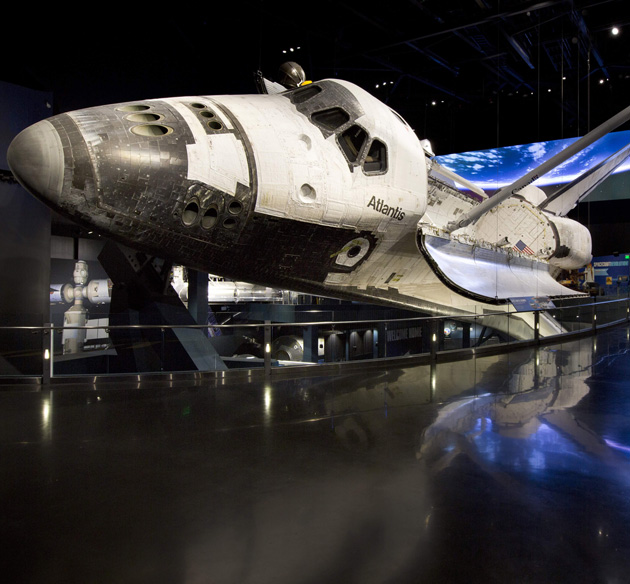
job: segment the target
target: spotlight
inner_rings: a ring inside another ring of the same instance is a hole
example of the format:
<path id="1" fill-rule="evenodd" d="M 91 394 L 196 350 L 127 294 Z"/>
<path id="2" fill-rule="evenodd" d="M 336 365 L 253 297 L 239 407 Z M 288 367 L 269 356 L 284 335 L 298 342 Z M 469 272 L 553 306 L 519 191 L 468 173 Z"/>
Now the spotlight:
<path id="1" fill-rule="evenodd" d="M 616 26 L 611 29 L 611 33 L 613 36 L 617 36 L 620 32 L 620 29 Z"/>

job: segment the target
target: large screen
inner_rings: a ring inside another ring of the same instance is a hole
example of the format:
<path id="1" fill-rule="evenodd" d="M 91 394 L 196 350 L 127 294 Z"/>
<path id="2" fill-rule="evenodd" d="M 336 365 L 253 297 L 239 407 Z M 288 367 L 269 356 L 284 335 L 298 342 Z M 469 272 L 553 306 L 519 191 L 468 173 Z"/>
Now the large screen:
<path id="1" fill-rule="evenodd" d="M 488 191 L 496 190 L 513 182 L 576 141 L 578 137 L 569 139 L 556 140 L 441 156 L 435 158 L 437 162 Z M 630 130 L 610 133 L 580 152 L 533 183 L 537 186 L 559 185 L 570 182 L 580 175 L 630 143 Z M 630 160 L 626 159 L 616 170 L 615 173 L 630 170 Z"/>

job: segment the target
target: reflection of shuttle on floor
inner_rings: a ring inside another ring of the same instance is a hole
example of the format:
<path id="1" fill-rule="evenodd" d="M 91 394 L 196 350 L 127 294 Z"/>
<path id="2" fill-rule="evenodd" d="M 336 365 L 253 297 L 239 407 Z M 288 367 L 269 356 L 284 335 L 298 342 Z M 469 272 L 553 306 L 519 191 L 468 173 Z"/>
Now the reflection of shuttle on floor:
<path id="1" fill-rule="evenodd" d="M 485 362 L 488 366 L 474 372 L 477 377 L 476 388 L 473 395 L 450 396 L 439 389 L 449 385 L 447 370 L 436 383 L 435 400 L 444 401 L 434 422 L 424 430 L 417 456 L 437 473 L 451 465 L 457 456 L 464 455 L 500 480 L 505 477 L 502 470 L 493 464 L 492 448 L 519 448 L 513 440 L 528 441 L 521 451 L 531 457 L 521 463 L 537 467 L 545 462 L 536 458 L 537 444 L 543 445 L 551 433 L 557 433 L 557 440 L 569 440 L 578 452 L 584 451 L 607 463 L 613 461 L 613 453 L 603 440 L 567 411 L 578 404 L 589 392 L 587 381 L 591 374 L 592 343 L 591 339 L 572 342 L 569 350 L 550 348 L 529 351 L 529 357 L 506 375 L 505 362 L 480 359 L 478 364 Z M 484 388 L 492 388 L 492 393 L 484 392 Z M 457 375 L 456 367 L 450 373 Z M 583 344 L 586 350 L 579 350 Z"/>
<path id="2" fill-rule="evenodd" d="M 417 458 L 427 463 L 435 473 L 449 465 L 458 454 L 465 454 L 478 463 L 484 456 L 477 441 L 484 434 L 497 434 L 496 440 L 519 440 L 535 442 L 544 439 L 546 430 L 557 432 L 600 458 L 607 459 L 611 453 L 603 442 L 567 411 L 581 401 L 589 392 L 587 381 L 592 373 L 591 360 L 592 340 L 573 341 L 567 350 L 553 348 L 521 350 L 510 355 L 485 356 L 458 362 L 456 367 L 441 362 L 436 368 L 426 365 L 367 373 L 359 373 L 321 382 L 304 380 L 304 391 L 311 395 L 322 394 L 322 416 L 324 411 L 331 417 L 336 436 L 351 449 L 367 449 L 375 445 L 382 436 L 408 418 L 416 420 L 423 412 L 431 416 L 417 446 Z M 432 404 L 436 408 L 417 409 Z"/>

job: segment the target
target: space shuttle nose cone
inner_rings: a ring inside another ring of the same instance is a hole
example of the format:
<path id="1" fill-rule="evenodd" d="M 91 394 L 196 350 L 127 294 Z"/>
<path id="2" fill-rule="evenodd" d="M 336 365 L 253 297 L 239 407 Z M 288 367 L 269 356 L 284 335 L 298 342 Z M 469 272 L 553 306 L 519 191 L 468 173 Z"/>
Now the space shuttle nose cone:
<path id="1" fill-rule="evenodd" d="M 57 203 L 62 190 L 64 169 L 63 149 L 58 133 L 50 123 L 44 120 L 25 129 L 11 142 L 7 154 L 7 161 L 12 172 L 18 181 L 32 194 L 50 203 Z"/>

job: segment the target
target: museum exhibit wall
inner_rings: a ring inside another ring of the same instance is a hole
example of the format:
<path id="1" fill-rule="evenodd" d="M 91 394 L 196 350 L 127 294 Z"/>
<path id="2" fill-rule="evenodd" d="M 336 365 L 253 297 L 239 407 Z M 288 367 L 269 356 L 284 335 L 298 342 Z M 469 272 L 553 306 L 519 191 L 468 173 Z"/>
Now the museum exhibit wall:
<path id="1" fill-rule="evenodd" d="M 6 157 L 8 146 L 15 135 L 28 126 L 51 115 L 52 97 L 50 93 L 31 90 L 0 81 L 0 167 L 3 179 L 0 184 L 0 326 L 13 326 L 18 325 L 41 326 L 48 320 L 50 310 L 47 291 L 50 279 L 50 212 L 46 207 L 27 193 L 21 186 L 10 179 Z M 0 374 L 41 374 L 43 354 L 42 334 L 0 330 Z"/>

